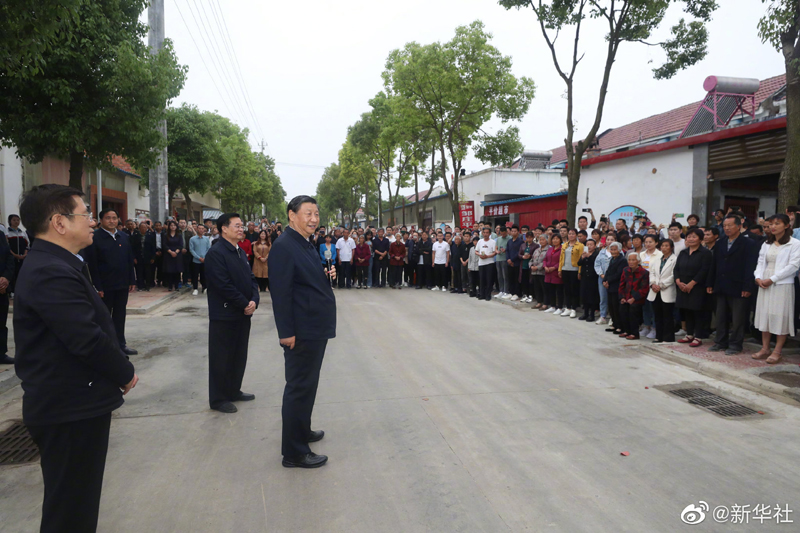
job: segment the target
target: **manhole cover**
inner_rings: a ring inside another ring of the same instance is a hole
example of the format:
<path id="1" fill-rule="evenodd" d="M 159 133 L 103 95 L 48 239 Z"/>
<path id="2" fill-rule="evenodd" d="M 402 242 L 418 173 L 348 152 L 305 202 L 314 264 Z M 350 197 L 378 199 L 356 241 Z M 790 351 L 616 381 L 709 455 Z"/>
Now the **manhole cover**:
<path id="1" fill-rule="evenodd" d="M 728 418 L 743 417 L 760 414 L 760 412 L 732 401 L 701 388 L 686 388 L 682 389 L 667 390 L 670 394 L 685 399 L 691 404 L 707 410 L 720 416 Z"/>
<path id="2" fill-rule="evenodd" d="M 0 435 L 0 465 L 13 465 L 32 462 L 38 459 L 39 455 L 39 451 L 27 429 L 21 422 L 17 421 Z"/>
<path id="3" fill-rule="evenodd" d="M 800 388 L 800 373 L 792 372 L 767 372 L 760 374 L 761 378 L 787 387 Z"/>

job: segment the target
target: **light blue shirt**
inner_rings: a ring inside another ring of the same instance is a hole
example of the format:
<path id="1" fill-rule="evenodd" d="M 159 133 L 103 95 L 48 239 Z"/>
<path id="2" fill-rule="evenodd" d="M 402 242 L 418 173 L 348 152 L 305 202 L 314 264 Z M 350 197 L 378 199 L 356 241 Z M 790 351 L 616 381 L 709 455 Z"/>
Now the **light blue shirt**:
<path id="1" fill-rule="evenodd" d="M 201 237 L 199 236 L 193 236 L 189 242 L 189 250 L 193 258 L 193 263 L 199 264 L 201 263 L 200 258 L 205 258 L 205 257 L 211 246 L 211 240 L 206 236 Z"/>

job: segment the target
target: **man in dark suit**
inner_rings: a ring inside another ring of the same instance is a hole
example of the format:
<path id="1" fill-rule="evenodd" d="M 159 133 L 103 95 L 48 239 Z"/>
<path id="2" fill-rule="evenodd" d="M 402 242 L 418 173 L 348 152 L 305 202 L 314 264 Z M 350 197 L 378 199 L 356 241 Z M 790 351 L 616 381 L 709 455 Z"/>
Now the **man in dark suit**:
<path id="1" fill-rule="evenodd" d="M 143 222 L 139 225 L 138 231 L 134 233 L 131 239 L 131 246 L 133 250 L 136 275 L 136 280 L 137 286 L 140 291 L 149 291 L 153 280 L 153 271 L 156 255 L 156 236 L 154 232 L 150 231 L 148 225 Z"/>
<path id="2" fill-rule="evenodd" d="M 7 322 L 9 307 L 9 292 L 15 281 L 16 262 L 5 234 L 0 231 L 0 364 L 14 364 L 14 358 L 7 355 L 8 345 L 8 333 Z"/>
<path id="3" fill-rule="evenodd" d="M 123 404 L 123 396 L 139 381 L 132 365 L 121 350 L 109 311 L 91 283 L 88 270 L 78 252 L 91 245 L 94 237 L 92 215 L 82 201 L 80 191 L 61 185 L 48 184 L 34 188 L 25 194 L 20 207 L 21 219 L 36 239 L 17 281 L 15 296 L 14 327 L 16 346 L 16 372 L 22 382 L 24 422 L 39 449 L 45 489 L 41 525 L 41 532 L 72 531 L 91 532 L 96 530 L 112 412 Z"/>
<path id="4" fill-rule="evenodd" d="M 237 244 L 244 239 L 244 227 L 240 216 L 235 213 L 226 213 L 219 217 L 217 224 L 221 237 L 218 244 L 209 249 L 204 259 L 210 321 L 209 330 L 209 401 L 211 409 L 226 413 L 234 413 L 238 410 L 232 402 L 255 400 L 255 395 L 240 391 L 247 361 L 251 320 L 260 300 L 259 287 L 250 267 L 247 256 Z"/>
<path id="5" fill-rule="evenodd" d="M 336 301 L 325 271 L 320 268 L 320 260 L 316 247 L 309 241 L 319 222 L 319 211 L 315 200 L 308 196 L 297 196 L 288 205 L 289 227 L 273 244 L 268 258 L 273 312 L 280 341 L 284 351 L 286 384 L 283 397 L 282 418 L 282 451 L 284 467 L 316 468 L 326 464 L 328 457 L 312 453 L 308 443 L 322 440 L 324 432 L 311 430 L 311 419 L 325 350 L 328 340 L 335 337 L 336 321 Z M 331 277 L 335 279 L 335 269 L 331 268 Z"/>
<path id="6" fill-rule="evenodd" d="M 714 254 L 710 276 L 714 286 L 707 287 L 707 292 L 716 296 L 716 319 L 717 325 L 715 343 L 708 351 L 725 351 L 726 355 L 734 355 L 742 352 L 745 327 L 748 325 L 749 299 L 755 287 L 754 273 L 758 259 L 759 249 L 753 239 L 746 238 L 741 235 L 742 221 L 738 216 L 728 215 L 723 221 L 723 229 L 726 237 L 719 240 L 714 247 Z"/>
<path id="7" fill-rule="evenodd" d="M 84 256 L 88 263 L 93 283 L 95 287 L 111 313 L 120 346 L 127 355 L 136 355 L 137 351 L 127 347 L 125 336 L 126 308 L 128 300 L 128 294 L 136 289 L 134 255 L 128 234 L 118 230 L 118 214 L 112 208 L 100 212 L 98 218 L 102 227 L 96 230 L 93 242 L 84 252 Z"/>

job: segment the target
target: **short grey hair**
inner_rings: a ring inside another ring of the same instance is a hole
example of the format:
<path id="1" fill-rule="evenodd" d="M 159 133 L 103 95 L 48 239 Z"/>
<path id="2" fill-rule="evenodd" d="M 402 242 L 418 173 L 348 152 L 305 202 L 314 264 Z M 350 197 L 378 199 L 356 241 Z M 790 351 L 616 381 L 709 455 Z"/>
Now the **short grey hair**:
<path id="1" fill-rule="evenodd" d="M 627 258 L 632 258 L 630 257 L 636 258 L 637 262 L 641 262 L 640 261 L 639 253 L 635 252 L 630 252 L 627 256 Z"/>
<path id="2" fill-rule="evenodd" d="M 615 241 L 609 245 L 609 248 L 617 248 L 620 252 L 622 249 L 622 244 L 619 242 Z"/>

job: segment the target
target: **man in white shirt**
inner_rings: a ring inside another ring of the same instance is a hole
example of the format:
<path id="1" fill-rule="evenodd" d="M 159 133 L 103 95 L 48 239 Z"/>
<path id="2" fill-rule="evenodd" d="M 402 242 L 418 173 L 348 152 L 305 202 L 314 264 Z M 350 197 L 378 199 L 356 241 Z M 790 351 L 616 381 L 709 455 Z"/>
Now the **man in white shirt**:
<path id="1" fill-rule="evenodd" d="M 437 239 L 432 248 L 434 259 L 434 287 L 430 290 L 440 290 L 446 293 L 446 273 L 449 266 L 450 254 L 450 244 L 444 242 L 443 235 L 438 233 Z"/>
<path id="2" fill-rule="evenodd" d="M 496 242 L 490 237 L 492 232 L 490 227 L 483 227 L 483 239 L 479 240 L 476 246 L 476 253 L 479 257 L 478 266 L 479 264 L 480 287 L 479 300 L 491 301 L 491 295 L 493 283 L 493 275 L 495 271 L 495 257 L 497 254 Z"/>
<path id="3" fill-rule="evenodd" d="M 674 245 L 674 253 L 676 256 L 680 254 L 681 251 L 686 248 L 685 241 L 681 237 L 682 228 L 681 224 L 677 222 L 674 222 L 669 225 L 668 232 L 669 238 L 673 241 Z"/>
<path id="4" fill-rule="evenodd" d="M 356 246 L 355 241 L 349 236 L 351 232 L 347 229 L 343 229 L 343 237 L 336 242 L 337 258 L 339 277 L 339 288 L 345 288 L 350 289 L 352 281 L 352 263 L 353 251 Z"/>
<path id="5" fill-rule="evenodd" d="M 395 242 L 396 238 L 394 234 L 394 229 L 391 227 L 387 227 L 386 230 L 386 237 L 388 240 L 390 244 Z"/>

